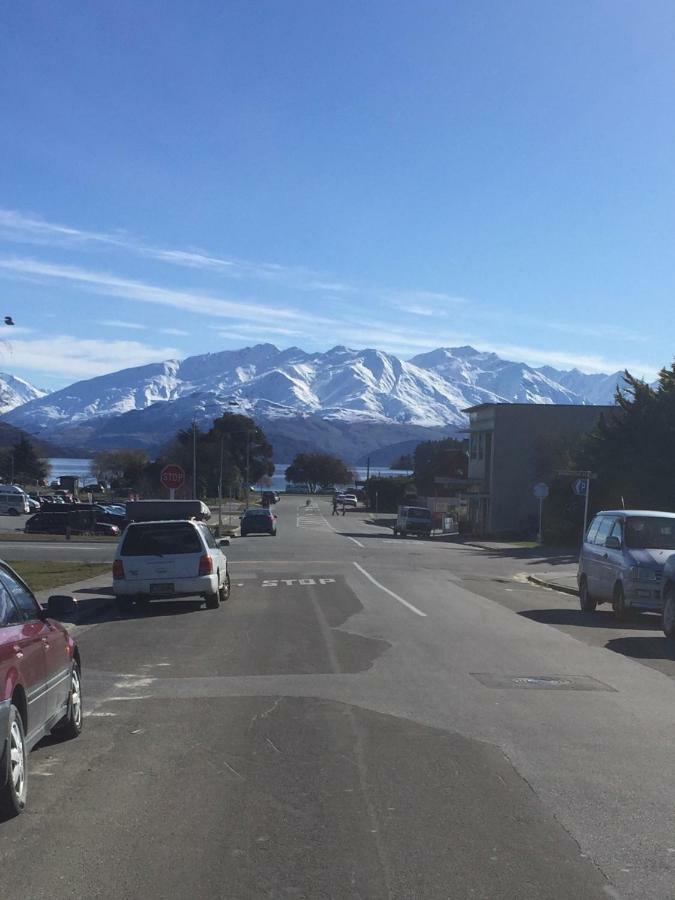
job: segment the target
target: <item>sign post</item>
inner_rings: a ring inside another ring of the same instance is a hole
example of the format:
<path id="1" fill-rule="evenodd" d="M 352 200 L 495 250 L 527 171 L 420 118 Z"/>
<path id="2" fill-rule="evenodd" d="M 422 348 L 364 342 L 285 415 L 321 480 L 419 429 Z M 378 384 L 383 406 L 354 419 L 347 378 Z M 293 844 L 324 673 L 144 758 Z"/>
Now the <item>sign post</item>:
<path id="1" fill-rule="evenodd" d="M 174 501 L 176 490 L 183 486 L 185 479 L 185 472 L 183 468 L 176 464 L 168 464 L 162 470 L 160 474 L 160 483 L 169 490 L 170 499 Z"/>
<path id="2" fill-rule="evenodd" d="M 584 497 L 584 520 L 582 538 L 582 543 L 585 538 L 587 527 L 588 512 L 589 506 L 590 484 L 592 478 L 596 477 L 594 473 L 587 471 L 576 473 L 581 476 L 572 483 L 572 491 L 578 496 Z"/>
<path id="3" fill-rule="evenodd" d="M 543 502 L 549 494 L 549 489 L 546 483 L 541 482 L 536 484 L 533 489 L 534 496 L 539 500 L 539 518 L 538 543 L 541 544 L 543 540 Z"/>

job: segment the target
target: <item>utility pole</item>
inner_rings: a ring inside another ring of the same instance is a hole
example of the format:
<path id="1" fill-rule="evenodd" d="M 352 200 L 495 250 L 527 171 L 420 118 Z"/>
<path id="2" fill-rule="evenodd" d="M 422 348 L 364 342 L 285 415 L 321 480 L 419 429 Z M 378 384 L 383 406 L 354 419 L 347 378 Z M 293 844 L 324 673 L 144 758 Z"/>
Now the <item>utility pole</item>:
<path id="1" fill-rule="evenodd" d="M 246 487 L 245 491 L 246 505 L 247 509 L 249 505 L 249 496 L 250 474 L 250 434 L 247 430 L 246 435 Z"/>
<path id="2" fill-rule="evenodd" d="M 592 473 L 589 471 L 585 473 L 586 483 L 584 510 L 584 521 L 582 537 L 582 545 L 586 535 L 589 504 L 590 484 Z"/>
<path id="3" fill-rule="evenodd" d="M 196 421 L 193 417 L 193 492 L 193 499 L 197 499 L 197 482 L 196 459 Z"/>
<path id="4" fill-rule="evenodd" d="M 223 466 L 224 444 L 224 435 L 221 435 L 220 446 L 220 466 L 219 475 L 218 498 L 219 502 L 218 511 L 218 534 L 221 535 L 222 525 L 222 496 Z"/>

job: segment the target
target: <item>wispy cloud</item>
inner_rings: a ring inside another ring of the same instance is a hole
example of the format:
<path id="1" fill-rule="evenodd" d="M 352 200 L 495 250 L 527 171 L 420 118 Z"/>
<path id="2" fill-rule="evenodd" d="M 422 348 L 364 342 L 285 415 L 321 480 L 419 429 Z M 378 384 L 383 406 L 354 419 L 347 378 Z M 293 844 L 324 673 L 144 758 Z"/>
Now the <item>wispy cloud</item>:
<path id="1" fill-rule="evenodd" d="M 98 324 L 106 327 L 119 328 L 133 330 L 147 330 L 147 326 L 143 324 L 118 320 L 101 320 Z"/>
<path id="2" fill-rule="evenodd" d="M 182 329 L 174 328 L 168 327 L 170 328 L 160 328 L 159 331 L 163 334 L 175 336 L 189 336 L 190 332 Z"/>
<path id="3" fill-rule="evenodd" d="M 656 377 L 657 367 L 650 363 L 636 361 L 632 362 L 612 360 L 602 356 L 592 354 L 572 353 L 564 351 L 550 351 L 528 346 L 478 341 L 473 344 L 477 349 L 493 352 L 504 358 L 526 363 L 534 367 L 548 365 L 565 370 L 576 368 L 587 373 L 609 374 L 627 368 L 636 375 L 652 380 Z"/>
<path id="4" fill-rule="evenodd" d="M 335 321 L 299 310 L 277 306 L 268 306 L 247 301 L 224 299 L 201 293 L 171 289 L 136 280 L 122 278 L 102 272 L 93 271 L 74 266 L 48 263 L 33 258 L 0 258 L 0 269 L 22 275 L 32 275 L 81 284 L 104 294 L 123 297 L 145 303 L 170 307 L 188 312 L 226 318 L 243 318 L 267 322 L 282 319 L 302 321 L 311 320 L 318 325 L 332 325 Z"/>
<path id="5" fill-rule="evenodd" d="M 136 341 L 78 340 L 69 335 L 57 334 L 44 338 L 12 341 L 8 347 L 0 349 L 0 360 L 7 359 L 14 366 L 72 379 L 88 378 L 124 368 L 186 356 L 179 349 L 169 346 L 152 346 Z"/>
<path id="6" fill-rule="evenodd" d="M 279 281 L 303 290 L 320 291 L 349 291 L 350 287 L 334 281 L 322 281 L 321 274 L 303 267 L 286 266 L 275 263 L 243 260 L 216 256 L 197 249 L 164 248 L 155 246 L 124 232 L 109 233 L 86 230 L 47 221 L 37 215 L 28 215 L 17 211 L 0 209 L 0 238 L 18 243 L 84 248 L 88 245 L 105 245 L 146 258 L 188 268 L 219 273 L 226 276 L 241 279 L 247 278 L 268 281 Z"/>

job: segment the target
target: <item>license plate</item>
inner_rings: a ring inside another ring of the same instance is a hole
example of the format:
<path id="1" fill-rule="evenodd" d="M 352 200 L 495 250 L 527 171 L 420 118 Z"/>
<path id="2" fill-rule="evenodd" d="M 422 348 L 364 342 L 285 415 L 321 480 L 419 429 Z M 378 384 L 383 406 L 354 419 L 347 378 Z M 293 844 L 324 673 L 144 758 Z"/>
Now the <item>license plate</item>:
<path id="1" fill-rule="evenodd" d="M 174 588 L 174 583 L 158 583 L 150 585 L 150 593 L 160 593 L 173 592 Z"/>

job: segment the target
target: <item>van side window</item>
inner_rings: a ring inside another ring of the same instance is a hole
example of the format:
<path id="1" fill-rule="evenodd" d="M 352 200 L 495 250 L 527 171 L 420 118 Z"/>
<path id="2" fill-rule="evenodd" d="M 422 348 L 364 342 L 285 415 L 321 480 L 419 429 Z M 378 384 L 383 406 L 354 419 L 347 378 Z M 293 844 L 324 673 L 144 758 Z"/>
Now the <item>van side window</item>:
<path id="1" fill-rule="evenodd" d="M 590 543 L 594 543 L 597 532 L 601 522 L 601 517 L 595 517 L 590 526 L 587 533 L 586 538 L 586 542 Z"/>
<path id="2" fill-rule="evenodd" d="M 610 532 L 611 533 L 607 536 L 616 537 L 623 543 L 623 524 L 620 519 L 616 519 Z"/>
<path id="3" fill-rule="evenodd" d="M 602 517 L 598 530 L 596 533 L 593 543 L 604 547 L 606 539 L 609 535 L 613 525 L 614 525 L 615 519 L 610 517 Z"/>

